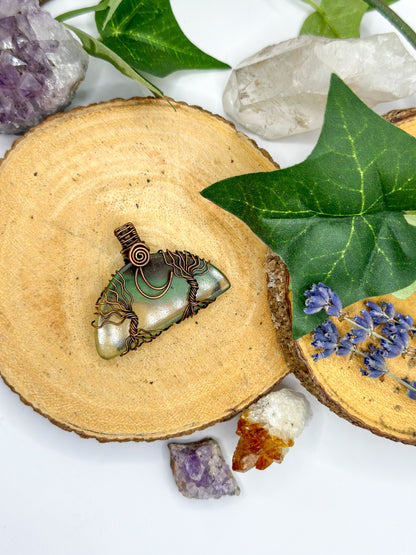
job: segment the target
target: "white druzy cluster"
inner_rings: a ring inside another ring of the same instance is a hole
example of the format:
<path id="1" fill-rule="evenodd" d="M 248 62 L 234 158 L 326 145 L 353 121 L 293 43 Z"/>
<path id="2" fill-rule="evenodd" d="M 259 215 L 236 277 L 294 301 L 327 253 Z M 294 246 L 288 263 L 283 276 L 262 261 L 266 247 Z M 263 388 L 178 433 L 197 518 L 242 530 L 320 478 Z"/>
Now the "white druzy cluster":
<path id="1" fill-rule="evenodd" d="M 250 406 L 246 414 L 249 421 L 254 424 L 261 424 L 271 435 L 276 436 L 286 441 L 298 437 L 302 431 L 311 414 L 309 404 L 304 395 L 293 391 L 287 388 L 284 388 L 277 391 L 272 392 L 263 397 L 258 401 Z"/>

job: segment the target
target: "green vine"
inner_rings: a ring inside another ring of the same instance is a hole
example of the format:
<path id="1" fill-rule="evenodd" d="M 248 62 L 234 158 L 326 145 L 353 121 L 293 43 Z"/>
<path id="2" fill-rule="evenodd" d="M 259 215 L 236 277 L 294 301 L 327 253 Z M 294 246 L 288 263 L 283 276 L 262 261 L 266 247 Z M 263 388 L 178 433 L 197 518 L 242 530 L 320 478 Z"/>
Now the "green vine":
<path id="1" fill-rule="evenodd" d="M 364 0 L 367 4 L 375 9 L 389 21 L 392 25 L 398 29 L 401 33 L 409 42 L 416 50 L 416 34 L 414 30 L 404 21 L 388 6 L 381 0 Z"/>

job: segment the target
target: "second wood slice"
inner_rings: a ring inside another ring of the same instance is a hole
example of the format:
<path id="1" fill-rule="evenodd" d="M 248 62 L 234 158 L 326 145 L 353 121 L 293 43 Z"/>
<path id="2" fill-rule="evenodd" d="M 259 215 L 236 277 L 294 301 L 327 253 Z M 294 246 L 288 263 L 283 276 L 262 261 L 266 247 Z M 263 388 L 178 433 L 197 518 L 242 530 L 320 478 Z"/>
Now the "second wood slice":
<path id="1" fill-rule="evenodd" d="M 416 402 L 408 397 L 406 388 L 389 376 L 376 379 L 361 376 L 360 368 L 363 364 L 360 357 L 348 357 L 334 356 L 315 362 L 311 359 L 316 350 L 311 346 L 312 335 L 310 334 L 297 341 L 297 348 L 301 360 L 297 359 L 293 352 L 288 354 L 288 358 L 295 373 L 312 394 L 339 415 L 357 425 L 369 429 L 375 434 L 406 443 L 416 445 Z M 384 117 L 410 134 L 416 136 L 416 109 L 392 111 Z M 413 359 L 398 357 L 393 359 L 387 359 L 387 364 L 391 372 L 400 378 L 410 381 L 416 380 L 416 369 Z M 411 316 L 416 322 L 416 293 L 403 300 L 390 295 L 370 299 L 378 303 L 382 301 L 393 304 L 397 312 Z M 366 308 L 366 301 L 360 301 L 345 309 L 352 316 Z M 341 335 L 352 327 L 345 321 L 340 329 Z"/>
<path id="2" fill-rule="evenodd" d="M 288 371 L 276 338 L 267 301 L 267 286 L 264 266 L 266 249 L 244 224 L 200 196 L 200 190 L 220 179 L 249 172 L 274 170 L 276 166 L 269 156 L 225 121 L 202 110 L 174 102 L 175 110 L 164 101 L 147 98 L 127 101 L 119 100 L 76 110 L 51 118 L 16 142 L 0 166 L 0 254 L 2 294 L 0 300 L 0 372 L 6 383 L 27 403 L 61 427 L 102 440 L 149 440 L 184 434 L 234 415 L 278 382 Z M 107 361 L 97 356 L 91 324 L 96 300 L 113 273 L 124 264 L 112 230 L 130 220 L 153 252 L 159 249 L 188 250 L 212 262 L 230 279 L 231 289 L 194 317 L 172 327 L 151 343 L 123 357 Z"/>

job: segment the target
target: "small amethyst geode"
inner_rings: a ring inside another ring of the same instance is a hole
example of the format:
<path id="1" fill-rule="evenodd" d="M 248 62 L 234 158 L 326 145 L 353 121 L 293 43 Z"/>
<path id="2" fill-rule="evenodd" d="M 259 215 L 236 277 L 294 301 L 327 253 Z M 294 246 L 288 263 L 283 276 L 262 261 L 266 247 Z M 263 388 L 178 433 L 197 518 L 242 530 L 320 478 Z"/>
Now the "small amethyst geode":
<path id="1" fill-rule="evenodd" d="M 170 451 L 172 471 L 179 490 L 185 497 L 201 499 L 218 498 L 227 495 L 238 495 L 240 491 L 235 479 L 232 474 L 222 455 L 220 447 L 214 439 L 205 439 L 198 442 L 183 444 L 171 442 L 168 446 Z"/>
<path id="2" fill-rule="evenodd" d="M 61 110 L 69 104 L 78 85 L 83 80 L 88 64 L 88 56 L 77 42 L 61 23 L 55 21 L 49 13 L 40 8 L 37 0 L 0 0 L 0 133 L 22 133 L 43 120 L 49 115 Z"/>

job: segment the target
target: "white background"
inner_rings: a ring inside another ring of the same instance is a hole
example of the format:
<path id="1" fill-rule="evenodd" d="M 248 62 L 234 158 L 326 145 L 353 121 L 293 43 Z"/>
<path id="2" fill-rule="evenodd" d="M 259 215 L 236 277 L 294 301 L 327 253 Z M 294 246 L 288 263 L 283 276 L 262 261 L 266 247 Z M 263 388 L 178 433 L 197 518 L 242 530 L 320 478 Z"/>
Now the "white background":
<path id="1" fill-rule="evenodd" d="M 177 490 L 171 474 L 166 442 L 113 444 L 101 444 L 61 430 L 26 406 L 0 380 L 0 555 L 70 555 L 187 554 L 230 553 L 298 555 L 415 554 L 416 550 L 415 534 L 416 448 L 377 437 L 342 420 L 305 392 L 313 410 L 313 418 L 282 464 L 273 466 L 262 472 L 254 470 L 237 476 L 241 489 L 241 496 L 207 501 L 185 499 Z M 185 34 L 202 49 L 232 66 L 266 45 L 295 37 L 310 8 L 298 0 L 172 0 L 172 7 Z M 167 95 L 224 115 L 220 97 L 230 73 L 226 71 L 183 71 L 156 82 Z M 147 91 L 119 74 L 103 61 L 91 60 L 86 80 L 80 87 L 72 106 L 83 105 L 116 97 L 148 96 Z M 313 147 L 318 134 L 311 133 L 273 142 L 252 137 L 284 167 L 302 161 Z M 230 462 L 237 440 L 235 433 L 237 420 L 233 419 L 184 439 L 212 436 L 219 440 L 226 458 Z M 362 36 L 393 29 L 376 12 L 365 16 L 362 27 Z M 87 0 L 52 0 L 46 6 L 54 15 L 90 4 Z M 393 8 L 416 29 L 416 0 L 400 0 Z M 392 105 L 376 108 L 381 113 L 396 107 L 416 106 L 416 95 Z M 92 15 L 72 21 L 94 34 Z M 16 137 L 0 136 L 0 158 Z M 289 377 L 283 382 L 300 391 L 305 391 L 295 378 Z"/>

